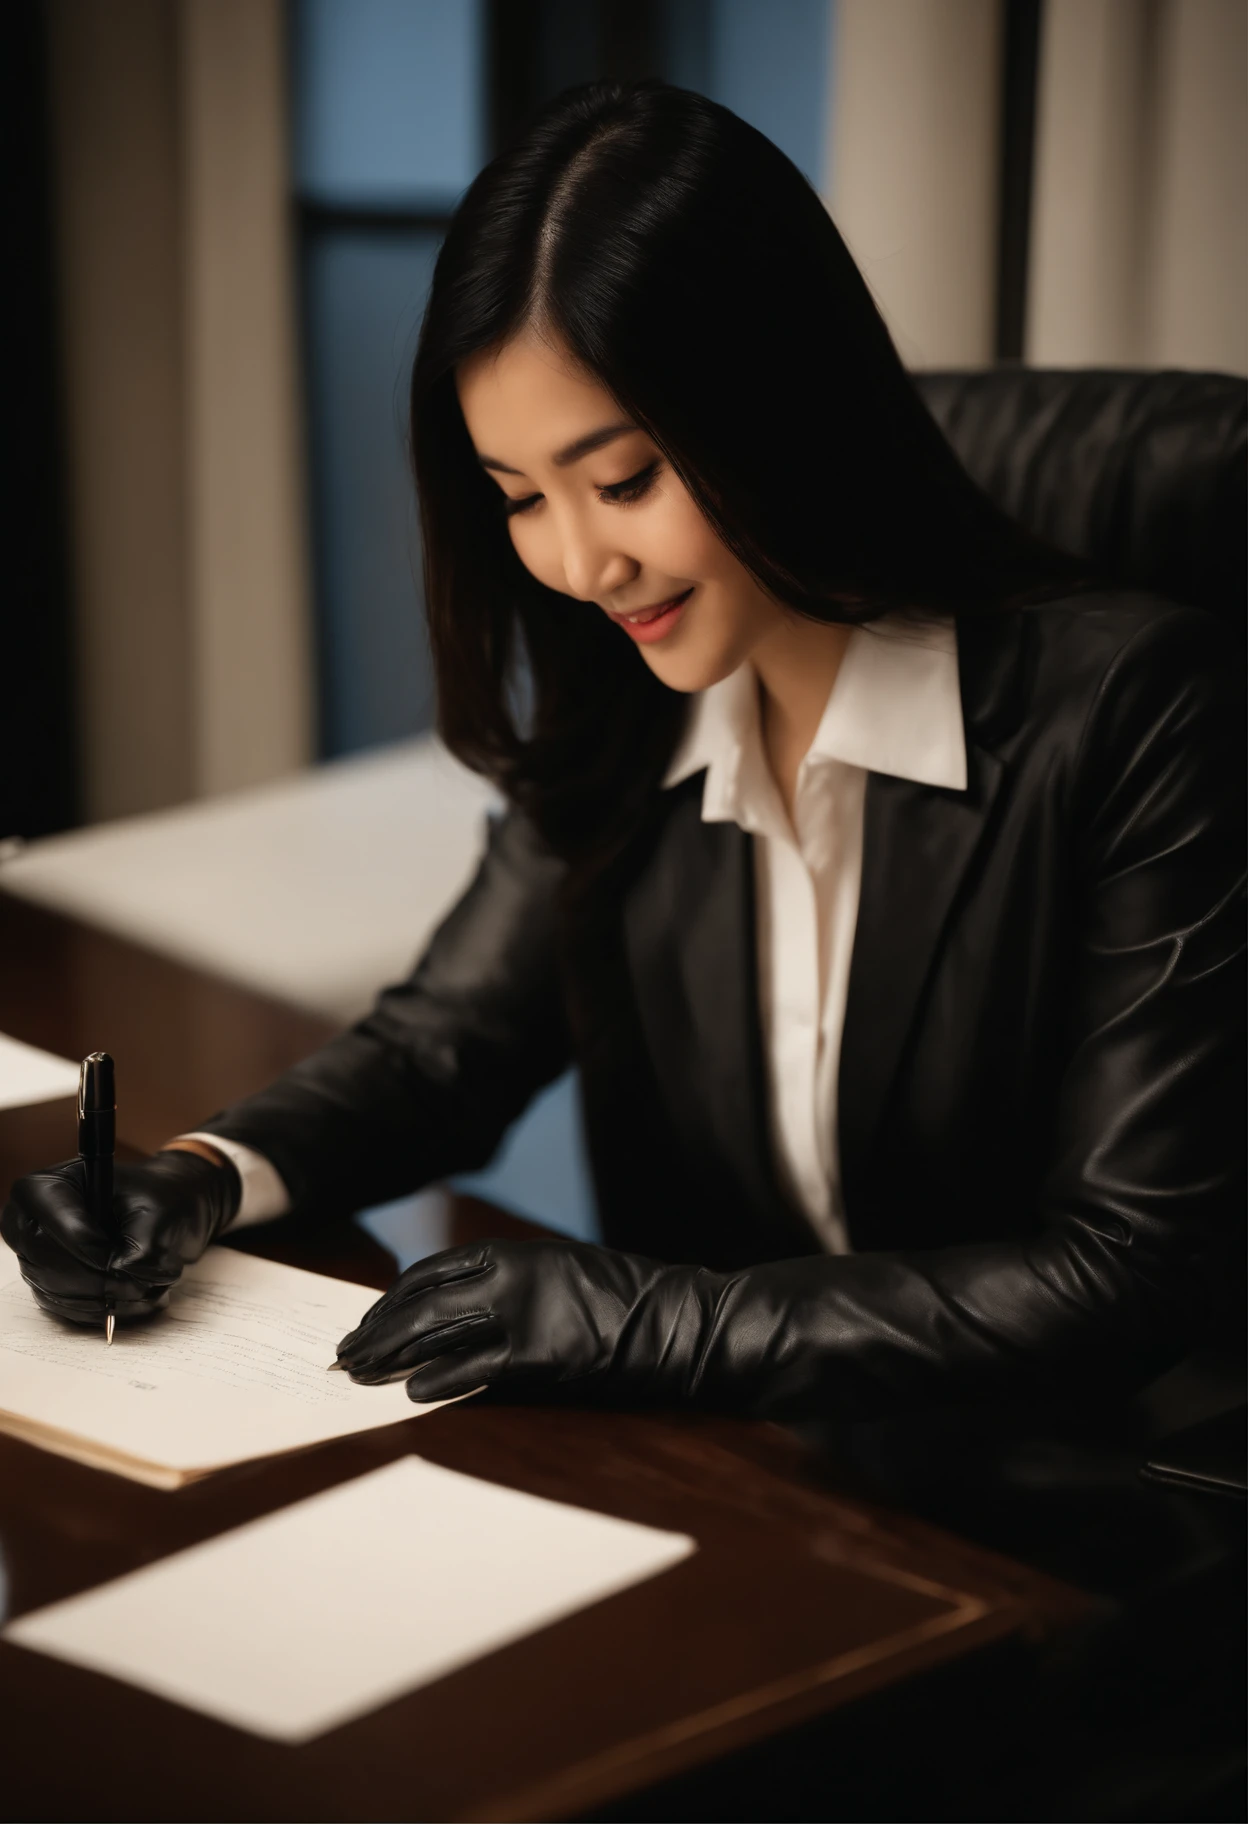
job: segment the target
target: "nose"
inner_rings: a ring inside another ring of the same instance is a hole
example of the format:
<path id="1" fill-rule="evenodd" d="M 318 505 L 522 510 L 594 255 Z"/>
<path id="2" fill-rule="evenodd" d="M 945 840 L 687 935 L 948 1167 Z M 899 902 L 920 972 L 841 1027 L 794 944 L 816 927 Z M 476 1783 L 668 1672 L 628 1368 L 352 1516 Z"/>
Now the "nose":
<path id="1" fill-rule="evenodd" d="M 562 562 L 567 593 L 584 601 L 604 602 L 638 575 L 640 565 L 612 543 L 603 540 L 590 525 L 566 526 L 563 531 Z"/>

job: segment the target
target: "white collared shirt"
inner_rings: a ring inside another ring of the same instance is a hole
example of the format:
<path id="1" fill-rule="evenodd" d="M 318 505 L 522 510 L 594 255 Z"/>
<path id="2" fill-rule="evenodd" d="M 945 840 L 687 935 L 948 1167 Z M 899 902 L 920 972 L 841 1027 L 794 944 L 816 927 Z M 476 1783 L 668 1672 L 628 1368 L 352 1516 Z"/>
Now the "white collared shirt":
<path id="1" fill-rule="evenodd" d="M 792 823 L 787 815 L 762 745 L 757 676 L 748 664 L 695 698 L 684 737 L 663 782 L 669 788 L 705 769 L 702 820 L 734 822 L 754 838 L 760 1010 L 767 1069 L 769 1118 L 775 1158 L 787 1188 L 830 1253 L 849 1251 L 840 1174 L 837 1116 L 840 1049 L 861 881 L 866 780 L 871 771 L 956 790 L 966 790 L 967 766 L 954 621 L 947 617 L 918 624 L 893 614 L 852 632 L 813 742 L 798 771 Z"/>
<path id="2" fill-rule="evenodd" d="M 837 1105 L 840 1049 L 861 879 L 866 778 L 871 771 L 956 790 L 966 790 L 967 767 L 954 622 L 948 618 L 917 624 L 889 615 L 851 634 L 815 738 L 798 771 L 793 824 L 789 821 L 762 747 L 756 674 L 748 664 L 693 699 L 687 730 L 663 782 L 669 788 L 705 769 L 702 820 L 732 821 L 754 838 L 760 1000 L 773 1150 L 787 1187 L 830 1253 L 849 1251 L 838 1160 Z M 288 1208 L 286 1188 L 271 1163 L 248 1147 L 212 1134 L 198 1134 L 236 1162 L 244 1193 L 233 1228 L 267 1220 Z"/>

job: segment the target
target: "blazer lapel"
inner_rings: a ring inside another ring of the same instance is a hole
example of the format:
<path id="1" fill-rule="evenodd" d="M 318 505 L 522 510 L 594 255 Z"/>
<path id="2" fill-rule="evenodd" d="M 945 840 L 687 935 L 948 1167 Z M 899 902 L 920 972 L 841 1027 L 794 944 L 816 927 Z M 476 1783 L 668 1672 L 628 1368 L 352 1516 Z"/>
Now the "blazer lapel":
<path id="1" fill-rule="evenodd" d="M 771 1152 L 758 995 L 752 842 L 735 824 L 701 821 L 702 773 L 668 792 L 652 850 L 623 896 L 623 933 L 638 1014 L 669 1111 L 686 1149 L 710 1171 L 726 1170 L 738 1195 L 767 1220 L 777 1249 L 811 1250 L 812 1233 L 780 1192 Z M 840 1072 L 840 1148 L 847 1207 L 852 1226 L 855 1186 L 868 1166 L 871 1146 L 944 929 L 960 887 L 989 832 L 1005 769 L 989 745 L 1016 719 L 1026 631 L 1022 614 L 1005 612 L 959 623 L 959 663 L 967 744 L 968 788 L 963 794 L 872 773 L 866 794 L 862 888 L 848 993 Z"/>
<path id="2" fill-rule="evenodd" d="M 624 905 L 625 942 L 647 1044 L 676 1126 L 694 1157 L 721 1162 L 739 1195 L 774 1225 L 795 1224 L 793 1242 L 809 1248 L 810 1238 L 780 1196 L 772 1167 L 766 1120 L 765 1080 L 758 1006 L 752 840 L 733 823 L 701 821 L 702 774 L 672 792 L 673 802 L 659 833 L 657 849 L 634 882 Z"/>
<path id="3" fill-rule="evenodd" d="M 852 1227 L 856 1188 L 868 1170 L 873 1141 L 944 930 L 961 885 L 989 831 L 1005 768 L 986 744 L 1010 717 L 1023 639 L 1022 616 L 1006 613 L 959 622 L 959 665 L 967 746 L 968 784 L 965 794 L 878 774 L 869 775 L 866 792 L 861 893 L 848 990 L 839 1077 L 838 1137 L 847 1212 Z"/>

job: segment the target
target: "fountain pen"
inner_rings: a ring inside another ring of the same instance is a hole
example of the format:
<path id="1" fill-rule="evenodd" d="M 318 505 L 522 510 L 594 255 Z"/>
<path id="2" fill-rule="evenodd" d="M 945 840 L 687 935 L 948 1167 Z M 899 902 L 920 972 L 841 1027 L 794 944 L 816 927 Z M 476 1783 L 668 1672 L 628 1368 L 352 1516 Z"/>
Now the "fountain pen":
<path id="1" fill-rule="evenodd" d="M 113 1059 L 105 1052 L 92 1052 L 81 1063 L 78 1102 L 78 1150 L 84 1169 L 88 1213 L 94 1226 L 106 1235 L 111 1233 L 115 1131 L 115 1076 Z M 110 1307 L 106 1312 L 105 1327 L 106 1343 L 112 1344 L 116 1317 Z"/>

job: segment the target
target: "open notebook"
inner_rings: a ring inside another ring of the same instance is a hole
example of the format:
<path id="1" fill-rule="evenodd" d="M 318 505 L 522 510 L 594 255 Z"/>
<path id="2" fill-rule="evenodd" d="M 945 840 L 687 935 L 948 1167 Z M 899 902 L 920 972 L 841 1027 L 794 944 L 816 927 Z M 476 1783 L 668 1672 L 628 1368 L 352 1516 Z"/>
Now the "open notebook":
<path id="1" fill-rule="evenodd" d="M 443 1402 L 414 1406 L 401 1383 L 377 1388 L 356 1387 L 344 1374 L 329 1373 L 337 1343 L 377 1298 L 375 1290 L 219 1248 L 211 1249 L 176 1284 L 167 1310 L 140 1324 L 119 1327 L 110 1348 L 101 1330 L 72 1327 L 42 1313 L 21 1277 L 18 1258 L 0 1242 L 0 1431 L 59 1454 L 167 1491 L 234 1463 L 296 1449 L 427 1413 Z"/>

